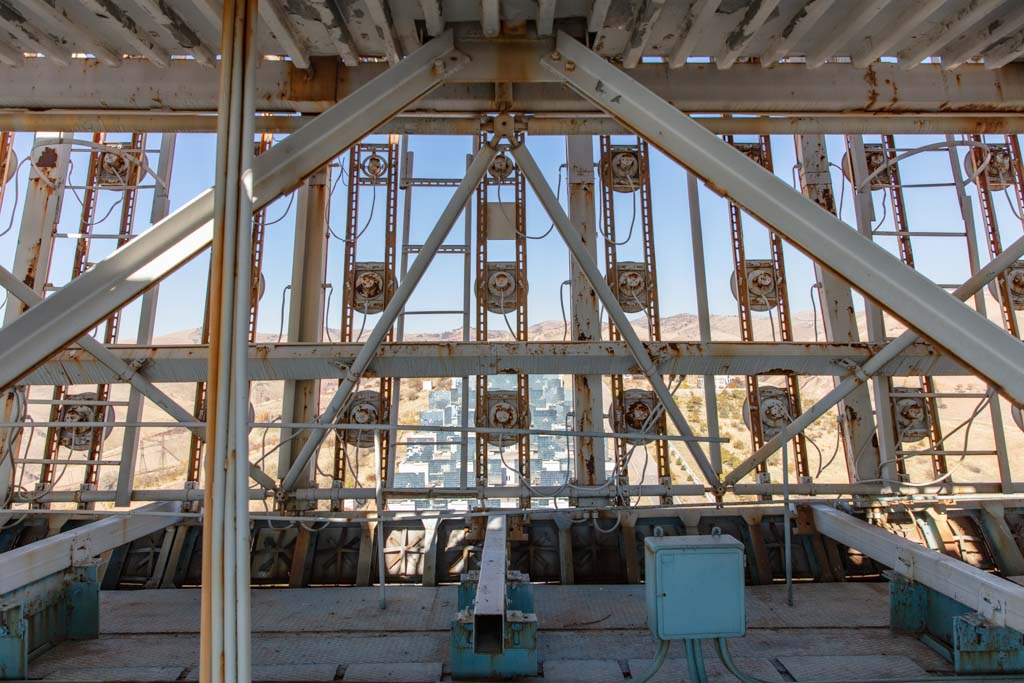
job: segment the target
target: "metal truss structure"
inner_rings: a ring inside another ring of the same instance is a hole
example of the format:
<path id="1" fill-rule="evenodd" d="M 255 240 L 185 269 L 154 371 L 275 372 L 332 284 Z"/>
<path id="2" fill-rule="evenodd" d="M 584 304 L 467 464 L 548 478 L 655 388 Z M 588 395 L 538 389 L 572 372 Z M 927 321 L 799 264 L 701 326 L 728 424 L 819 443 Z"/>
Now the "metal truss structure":
<path id="1" fill-rule="evenodd" d="M 1017 135 L 1024 127 L 1024 12 L 1012 0 L 843 3 L 809 0 L 737 3 L 579 1 L 436 2 L 224 0 L 222 16 L 211 2 L 8 1 L 1 3 L 0 215 L 20 220 L 13 255 L 0 271 L 8 300 L 0 333 L 0 545 L 0 595 L 116 548 L 105 587 L 203 585 L 202 680 L 248 680 L 249 584 L 369 583 L 450 581 L 478 554 L 487 515 L 509 517 L 507 536 L 527 550 L 509 561 L 540 581 L 640 580 L 638 548 L 663 517 L 684 533 L 733 524 L 753 555 L 748 580 L 769 583 L 776 574 L 841 578 L 878 568 L 851 559 L 847 546 L 946 595 L 983 590 L 1007 627 L 1024 628 L 1022 589 L 969 564 L 1022 575 L 1019 444 L 1024 369 L 1019 312 L 1024 309 L 1024 164 Z M 155 337 L 160 282 L 209 253 L 204 312 L 194 344 L 160 344 Z M 541 232 L 568 252 L 563 340 L 538 339 L 526 312 L 539 295 L 527 258 Z M 259 333 L 272 228 L 267 207 L 288 193 L 295 203 L 288 304 L 276 342 Z M 216 132 L 215 185 L 171 211 L 172 163 L 182 134 Z M 413 434 L 457 447 L 460 462 L 444 485 L 398 485 Z M 168 487 L 138 482 L 143 439 L 154 430 L 186 435 L 184 477 Z M 426 135 L 461 137 L 473 151 L 460 178 L 416 175 L 410 143 Z M 439 255 L 461 256 L 461 301 L 418 309 L 410 302 Z M 454 417 L 445 424 L 406 424 L 416 378 L 444 382 Z M 563 424 L 541 426 L 533 383 L 546 374 L 570 377 L 572 402 Z M 667 311 L 682 272 L 693 278 L 699 339 L 670 339 Z M 736 340 L 713 335 L 711 301 L 730 273 L 738 311 Z M 548 179 L 549 159 L 529 144 L 540 136 L 565 136 L 566 201 Z M 452 341 L 418 341 L 409 320 L 457 314 L 463 327 Z M 811 272 L 815 339 L 799 338 L 795 270 Z M 951 202 L 946 226 L 924 225 L 912 192 L 925 185 Z M 684 168 L 688 202 L 658 194 L 657 170 L 672 162 Z M 256 382 L 282 385 L 281 407 L 274 418 L 257 414 L 250 400 Z M 70 531 L 40 540 L 39 519 L 77 522 L 107 515 L 88 535 Z M 543 481 L 542 443 L 566 443 L 559 482 Z M 410 207 L 427 189 L 445 197 L 431 227 Z M 724 403 L 745 398 L 746 434 L 733 437 Z M 834 468 L 813 438 L 829 420 L 836 425 Z M 14 149 L 34 131 L 23 189 Z M 683 234 L 693 265 L 656 244 Z M 978 404 L 957 427 L 948 403 L 966 399 Z M 141 193 L 152 193 L 150 228 L 137 217 Z M 82 205 L 74 233 L 63 219 L 73 195 Z M 795 148 L 793 175 L 776 164 L 790 140 Z M 139 319 L 133 344 L 121 340 L 128 311 Z M 684 378 L 703 378 L 703 390 L 676 397 Z M 338 337 L 331 335 L 331 296 L 341 303 Z M 341 219 L 331 206 L 338 181 L 346 188 Z M 713 254 L 713 234 L 728 235 L 729 253 Z M 952 182 L 913 179 L 940 167 Z M 186 408 L 173 396 L 183 385 L 194 401 Z M 951 377 L 982 390 L 951 390 Z"/>

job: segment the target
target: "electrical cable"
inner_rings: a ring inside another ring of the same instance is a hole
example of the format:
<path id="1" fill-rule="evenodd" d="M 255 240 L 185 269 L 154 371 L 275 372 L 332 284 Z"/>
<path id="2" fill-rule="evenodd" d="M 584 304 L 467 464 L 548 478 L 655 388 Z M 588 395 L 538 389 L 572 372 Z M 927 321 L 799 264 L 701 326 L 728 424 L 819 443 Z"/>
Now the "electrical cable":
<path id="1" fill-rule="evenodd" d="M 292 207 L 296 193 L 292 191 L 289 195 L 288 203 L 284 211 L 281 216 L 273 220 L 264 222 L 264 228 L 277 224 L 287 217 Z"/>
<path id="2" fill-rule="evenodd" d="M 324 331 L 329 343 L 333 343 L 333 339 L 331 336 L 329 328 L 329 322 L 330 306 L 333 293 L 333 284 L 327 282 L 324 286 L 328 291 L 325 304 L 324 322 Z"/>
<path id="3" fill-rule="evenodd" d="M 281 304 L 279 333 L 277 340 L 277 344 L 282 341 L 284 329 L 284 323 L 285 297 L 287 292 L 292 288 L 290 284 L 284 287 L 282 291 Z"/>
<path id="4" fill-rule="evenodd" d="M 566 342 L 568 338 L 569 328 L 569 324 L 566 312 L 564 298 L 564 289 L 567 285 L 571 285 L 571 280 L 565 280 L 560 285 L 559 294 L 561 311 L 563 322 L 563 342 Z"/>
<path id="5" fill-rule="evenodd" d="M 19 203 L 20 196 L 19 181 L 20 167 L 30 159 L 26 158 L 21 161 L 16 168 L 13 179 L 14 181 L 14 202 L 11 210 L 11 214 L 8 226 L 0 233 L 0 237 L 4 236 L 12 230 Z"/>

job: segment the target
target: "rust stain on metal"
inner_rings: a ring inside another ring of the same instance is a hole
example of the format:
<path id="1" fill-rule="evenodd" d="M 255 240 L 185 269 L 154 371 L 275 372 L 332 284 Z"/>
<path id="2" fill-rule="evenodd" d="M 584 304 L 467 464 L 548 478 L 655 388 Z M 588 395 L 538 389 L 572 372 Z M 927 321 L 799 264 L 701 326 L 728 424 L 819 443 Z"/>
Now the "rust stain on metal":
<path id="1" fill-rule="evenodd" d="M 58 156 L 56 150 L 52 147 L 47 146 L 43 148 L 39 155 L 36 166 L 41 169 L 51 169 L 56 167 L 58 162 Z"/>

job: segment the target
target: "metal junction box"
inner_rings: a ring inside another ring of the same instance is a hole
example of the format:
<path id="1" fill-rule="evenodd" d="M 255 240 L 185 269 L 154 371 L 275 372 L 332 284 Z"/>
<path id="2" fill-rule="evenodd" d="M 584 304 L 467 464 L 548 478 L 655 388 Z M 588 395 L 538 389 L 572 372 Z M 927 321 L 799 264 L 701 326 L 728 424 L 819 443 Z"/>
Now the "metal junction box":
<path id="1" fill-rule="evenodd" d="M 709 536 L 678 536 L 648 537 L 645 542 L 646 599 L 649 628 L 655 637 L 664 640 L 739 637 L 745 633 L 744 572 L 744 545 L 730 535 Z"/>

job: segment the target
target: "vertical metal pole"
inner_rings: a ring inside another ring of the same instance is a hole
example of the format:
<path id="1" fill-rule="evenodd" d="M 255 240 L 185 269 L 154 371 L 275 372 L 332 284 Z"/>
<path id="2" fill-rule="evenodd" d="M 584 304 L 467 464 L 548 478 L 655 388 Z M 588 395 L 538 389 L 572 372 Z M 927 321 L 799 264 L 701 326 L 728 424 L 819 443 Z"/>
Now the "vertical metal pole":
<path id="1" fill-rule="evenodd" d="M 869 391 L 865 384 L 852 392 L 841 402 L 840 410 L 844 448 L 847 458 L 849 476 L 853 481 L 872 480 L 878 478 L 879 456 L 878 447 L 874 442 L 875 425 Z M 851 289 L 831 271 L 815 261 L 814 266 L 818 284 L 819 301 L 827 341 L 835 343 L 855 343 L 860 341 Z M 837 215 L 824 135 L 802 135 L 795 138 L 802 191 L 807 197 L 832 214 Z M 842 379 L 836 376 L 833 383 L 838 384 Z"/>
<path id="2" fill-rule="evenodd" d="M 788 444 L 789 436 L 785 425 L 780 432 L 782 444 L 782 471 L 784 535 L 785 573 L 786 585 L 786 601 L 789 606 L 793 607 L 792 564 L 792 539 L 789 483 Z"/>
<path id="3" fill-rule="evenodd" d="M 471 292 L 473 277 L 472 248 L 472 209 L 468 201 L 464 209 L 463 258 L 463 305 L 462 342 L 470 342 L 471 311 Z M 469 376 L 462 376 L 461 382 L 460 426 L 463 430 L 460 436 L 460 487 L 466 488 L 468 484 L 468 464 L 470 460 L 470 452 L 469 413 L 471 404 Z M 467 155 L 466 160 L 467 174 L 474 155 Z M 474 154 L 477 150 L 478 137 L 473 136 Z"/>
<path id="4" fill-rule="evenodd" d="M 31 156 L 33 165 L 30 172 L 28 186 L 25 191 L 23 209 L 12 269 L 13 274 L 39 295 L 44 296 L 48 278 L 54 230 L 59 217 L 69 165 L 70 146 L 62 143 L 62 133 L 41 132 L 36 134 Z M 28 305 L 10 295 L 4 316 L 4 326 L 9 325 L 28 309 Z M 13 482 L 14 470 L 13 457 L 0 458 L 0 494 L 5 493 L 9 482 Z M 7 392 L 1 415 L 6 423 L 14 417 L 14 396 Z M 11 443 L 12 457 L 20 451 L 20 429 Z M 0 443 L 8 443 L 10 431 L 0 428 Z"/>
<path id="5" fill-rule="evenodd" d="M 589 136 L 567 136 L 566 141 L 567 178 L 570 222 L 580 235 L 586 252 L 595 260 L 597 253 L 593 138 Z M 597 296 L 586 275 L 575 260 L 570 258 L 571 283 L 570 287 L 571 341 L 600 340 L 602 335 Z M 602 405 L 602 377 L 598 375 L 573 375 L 573 408 L 575 415 L 575 429 L 579 431 L 601 431 Z M 576 437 L 575 450 L 575 472 L 579 485 L 596 486 L 604 483 L 606 476 L 604 440 L 591 437 Z"/>
<path id="6" fill-rule="evenodd" d="M 325 166 L 308 178 L 298 190 L 288 326 L 288 342 L 322 342 L 324 323 L 324 285 L 327 261 L 327 248 L 328 174 Z M 282 423 L 303 423 L 314 419 L 319 412 L 320 380 L 315 380 L 285 381 L 282 408 Z M 304 430 L 283 429 L 280 436 L 284 444 L 281 448 L 278 463 L 278 477 L 284 477 L 308 437 Z M 312 459 L 301 473 L 297 484 L 302 487 L 309 487 L 315 480 L 315 463 Z M 292 501 L 287 502 L 289 509 L 315 506 L 315 501 Z"/>
<path id="7" fill-rule="evenodd" d="M 210 298 L 210 348 L 208 406 L 208 456 L 205 463 L 205 479 L 200 676 L 202 682 L 249 681 L 249 541 L 247 468 L 238 464 L 248 462 L 248 338 L 251 273 L 252 166 L 254 155 L 254 111 L 255 37 L 257 0 L 226 0 L 224 5 L 220 75 L 213 249 L 211 257 Z"/>
<path id="8" fill-rule="evenodd" d="M 888 480 L 897 480 L 897 475 L 895 464 L 895 435 L 889 391 L 889 380 L 885 377 L 878 376 L 871 379 L 874 396 L 877 440 L 882 477 Z M 857 190 L 856 183 L 869 175 L 862 136 L 853 135 L 848 137 L 848 147 L 854 186 L 854 202 L 858 231 L 868 239 L 872 239 L 872 223 L 875 217 L 870 183 Z M 865 298 L 865 307 L 869 340 L 874 343 L 886 343 L 886 336 L 884 326 L 884 318 L 880 307 L 869 299 Z M 853 457 L 856 462 L 856 453 Z"/>
<path id="9" fill-rule="evenodd" d="M 115 506 L 125 507 L 130 505 L 139 448 L 139 428 L 131 424 L 142 419 L 145 396 L 133 386 L 130 392 L 126 415 L 127 426 L 124 431 L 115 500 Z M 169 186 L 171 178 L 176 140 L 176 133 L 163 133 L 161 137 L 161 143 L 157 168 L 157 181 L 151 209 L 150 222 L 154 225 L 169 214 Z M 158 297 L 159 283 L 144 293 L 141 301 L 136 344 L 141 345 L 150 344 L 153 338 Z"/>
<path id="10" fill-rule="evenodd" d="M 687 186 L 691 232 L 691 238 L 696 288 L 699 331 L 701 343 L 711 342 L 710 319 L 705 258 L 702 231 L 698 185 L 696 176 L 687 171 Z M 713 438 L 719 437 L 719 429 L 715 375 L 704 375 L 705 408 L 708 426 L 708 435 Z M 712 441 L 709 445 L 712 466 L 720 475 L 722 471 L 721 444 Z"/>
<path id="11" fill-rule="evenodd" d="M 384 484 L 383 479 L 384 474 L 381 467 L 381 453 L 382 443 L 380 430 L 374 430 L 374 455 L 376 480 L 375 485 L 376 513 L 378 518 L 376 524 L 379 595 L 379 609 L 386 609 L 386 572 L 384 548 L 386 531 L 383 519 L 384 504 L 383 489 Z"/>
<path id="12" fill-rule="evenodd" d="M 979 243 L 972 200 L 966 191 L 962 170 L 957 155 L 953 136 L 947 135 L 948 150 L 954 182 L 965 230 L 971 274 L 976 274 L 980 268 Z M 990 412 L 992 423 L 992 428 L 1000 474 L 1001 487 L 1004 494 L 1012 494 L 1014 490 L 1013 476 L 1008 455 L 1001 404 L 998 395 L 990 401 Z M 974 298 L 976 311 L 987 317 L 986 303 L 984 294 L 985 290 L 980 288 Z"/>
<path id="13" fill-rule="evenodd" d="M 414 185 L 410 180 L 414 177 L 413 166 L 414 154 L 408 150 L 409 135 L 401 135 L 399 158 L 400 167 L 399 188 L 404 191 L 402 226 L 402 238 L 400 243 L 399 276 L 403 278 L 408 268 L 408 247 L 410 243 L 412 202 Z M 396 464 L 398 443 L 398 430 L 391 432 L 388 442 L 389 453 L 387 458 L 388 468 L 385 474 L 385 484 L 389 487 L 393 485 Z M 390 422 L 391 426 L 398 426 L 400 418 L 401 378 L 394 379 L 391 391 Z M 395 340 L 400 342 L 404 339 L 406 315 L 402 314 L 398 319 L 395 332 Z"/>

